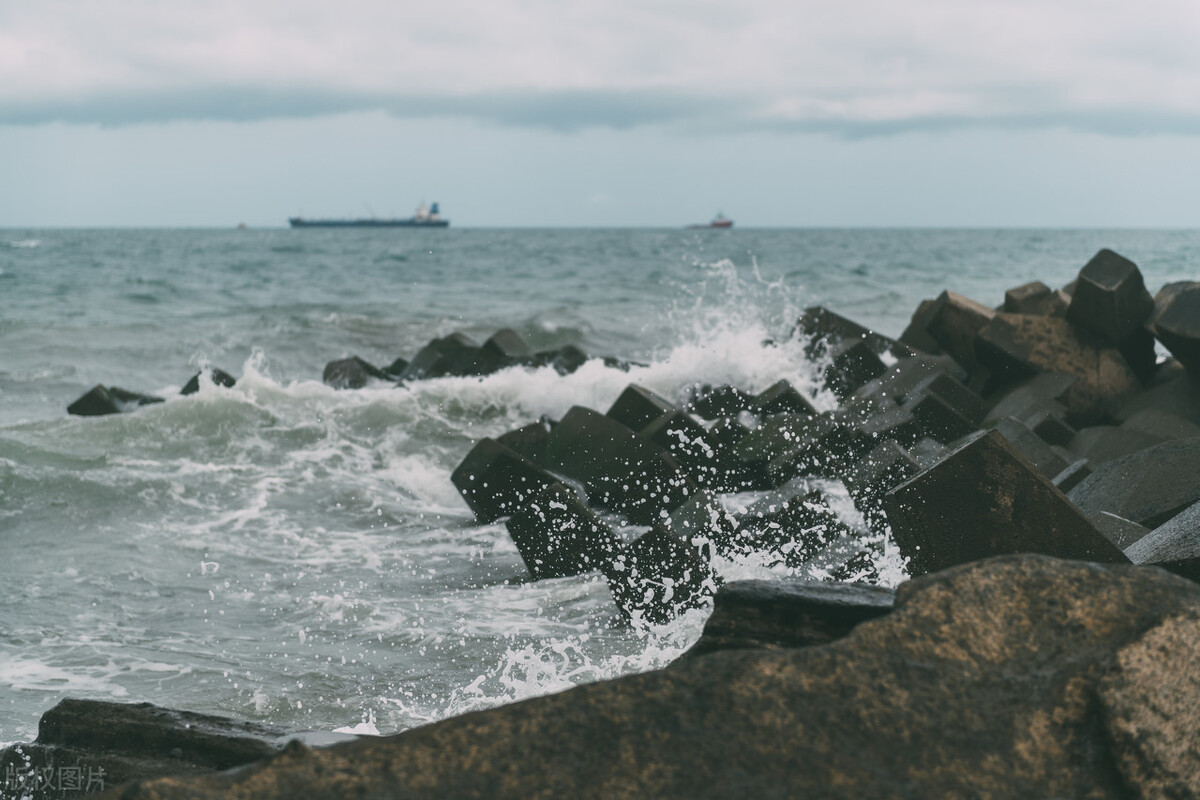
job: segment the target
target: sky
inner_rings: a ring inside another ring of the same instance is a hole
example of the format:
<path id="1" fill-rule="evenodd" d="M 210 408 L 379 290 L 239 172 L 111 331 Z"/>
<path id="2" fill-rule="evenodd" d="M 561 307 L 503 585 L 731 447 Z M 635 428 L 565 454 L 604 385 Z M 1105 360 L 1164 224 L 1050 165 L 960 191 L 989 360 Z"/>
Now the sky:
<path id="1" fill-rule="evenodd" d="M 0 227 L 286 225 L 287 216 L 408 216 L 419 203 L 437 201 L 454 226 L 674 226 L 705 221 L 721 210 L 739 226 L 1195 227 L 1200 217 L 1200 4 L 1193 0 L 953 0 L 738 0 L 455 0 L 415 3 L 390 0 L 0 0 Z"/>

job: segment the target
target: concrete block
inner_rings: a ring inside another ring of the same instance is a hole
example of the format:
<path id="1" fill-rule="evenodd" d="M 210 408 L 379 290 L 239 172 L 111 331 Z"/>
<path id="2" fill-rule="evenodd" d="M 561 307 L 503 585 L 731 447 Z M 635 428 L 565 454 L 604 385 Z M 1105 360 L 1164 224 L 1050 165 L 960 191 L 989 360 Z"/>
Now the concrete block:
<path id="1" fill-rule="evenodd" d="M 737 521 L 712 494 L 706 491 L 700 491 L 683 504 L 671 512 L 666 526 L 684 542 L 691 544 L 696 551 L 706 555 L 709 562 L 714 554 L 728 554 L 732 547 L 737 529 Z"/>
<path id="2" fill-rule="evenodd" d="M 477 443 L 450 476 L 452 482 L 481 523 L 486 523 L 522 510 L 525 502 L 546 487 L 557 482 L 555 478 L 528 460 L 490 438 L 484 438 Z"/>
<path id="3" fill-rule="evenodd" d="M 809 401 L 805 398 L 786 380 L 781 380 L 754 396 L 750 409 L 755 413 L 765 416 L 785 412 L 806 415 L 816 414 L 816 410 Z"/>
<path id="4" fill-rule="evenodd" d="M 1071 500 L 1087 514 L 1107 511 L 1150 528 L 1155 528 L 1200 499 L 1200 439 L 1193 438 L 1164 442 L 1098 466 L 1093 473 L 1068 493 Z"/>
<path id="5" fill-rule="evenodd" d="M 883 505 L 883 499 L 887 492 L 920 472 L 923 468 L 916 458 L 894 440 L 885 439 L 844 473 L 843 481 L 857 509 L 862 513 L 871 531 L 881 531 L 887 523 Z"/>
<path id="6" fill-rule="evenodd" d="M 922 353 L 931 355 L 944 353 L 938 341 L 928 332 L 928 327 L 938 306 L 936 300 L 928 299 L 922 301 L 914 312 L 909 324 L 900 336 L 898 341 Z"/>
<path id="7" fill-rule="evenodd" d="M 525 425 L 496 437 L 497 442 L 539 466 L 543 466 L 546 462 L 546 450 L 550 432 L 556 423 L 549 418 L 544 416 L 537 421 Z"/>
<path id="8" fill-rule="evenodd" d="M 996 314 L 994 310 L 954 292 L 945 291 L 937 298 L 925 329 L 954 360 L 969 370 L 974 366 L 976 359 L 974 342 L 975 336 Z"/>
<path id="9" fill-rule="evenodd" d="M 618 397 L 606 413 L 609 418 L 618 422 L 633 431 L 641 430 L 667 412 L 678 408 L 675 404 L 655 392 L 635 384 L 630 384 Z"/>
<path id="10" fill-rule="evenodd" d="M 1200 282 L 1190 281 L 1169 284 L 1163 287 L 1155 297 L 1152 312 L 1146 325 L 1156 338 L 1165 346 L 1193 377 L 1200 378 Z"/>
<path id="11" fill-rule="evenodd" d="M 742 412 L 751 409 L 754 405 L 754 396 L 736 387 L 728 385 L 711 386 L 706 384 L 691 387 L 684 408 L 691 413 L 709 421 L 724 417 L 735 417 Z"/>
<path id="12" fill-rule="evenodd" d="M 1194 581 L 1200 581 L 1200 503 L 1196 503 L 1186 509 L 1127 547 L 1126 554 L 1134 564 L 1160 567 Z"/>
<path id="13" fill-rule="evenodd" d="M 1079 459 L 1074 461 L 1052 479 L 1052 483 L 1063 493 L 1068 493 L 1083 480 L 1092 474 L 1093 470 L 1089 462 L 1085 459 Z"/>
<path id="14" fill-rule="evenodd" d="M 818 490 L 812 490 L 802 478 L 789 482 L 749 507 L 739 520 L 739 526 L 735 539 L 735 546 L 743 551 L 775 554 L 785 563 L 793 567 L 801 565 L 833 541 L 849 533 L 850 529 L 830 508 L 824 495 Z"/>
<path id="15" fill-rule="evenodd" d="M 1052 479 L 1068 467 L 1068 462 L 1056 452 L 1043 440 L 1021 422 L 1013 418 L 1006 418 L 996 422 L 993 428 L 1012 444 L 1045 478 Z"/>
<path id="16" fill-rule="evenodd" d="M 665 624 L 687 610 L 703 606 L 715 593 L 717 585 L 711 570 L 694 548 L 659 523 L 629 546 L 605 572 L 610 590 L 623 617 L 634 624 Z"/>
<path id="17" fill-rule="evenodd" d="M 584 484 L 591 503 L 623 513 L 635 524 L 651 524 L 686 501 L 698 488 L 686 476 L 672 457 L 656 445 L 638 436 L 622 424 L 593 410 L 578 406 L 572 408 L 552 430 L 547 443 L 546 467 Z"/>
<path id="18" fill-rule="evenodd" d="M 652 442 L 670 454 L 697 484 L 718 491 L 736 491 L 745 483 L 740 474 L 741 466 L 733 452 L 732 446 L 724 445 L 706 429 L 680 408 L 667 412 L 638 432 L 639 436 Z"/>
<path id="19" fill-rule="evenodd" d="M 413 358 L 404 369 L 401 375 L 402 380 L 415 380 L 448 376 L 461 376 L 470 374 L 480 347 L 474 340 L 462 333 L 456 332 L 447 336 L 434 339 L 425 345 Z"/>
<path id="20" fill-rule="evenodd" d="M 862 385 L 884 373 L 886 368 L 882 361 L 865 340 L 857 339 L 840 342 L 832 346 L 827 352 L 829 362 L 822 371 L 823 385 L 841 399 L 847 398 Z"/>
<path id="21" fill-rule="evenodd" d="M 997 314 L 979 333 L 975 341 L 979 363 L 1013 379 L 1028 377 L 1041 372 L 1065 373 L 1078 377 L 1061 398 L 1068 408 L 1068 422 L 1077 427 L 1106 420 L 1141 389 L 1140 381 L 1119 351 L 1061 318 L 1027 315 Z"/>
<path id="22" fill-rule="evenodd" d="M 1035 469 L 999 432 L 991 431 L 978 434 L 934 465 L 889 492 L 883 504 L 896 541 L 914 576 L 997 555 L 1031 552 L 1063 558 L 1126 564 L 1129 560 L 1044 476 Z"/>
<path id="23" fill-rule="evenodd" d="M 1200 425 L 1200 377 L 1192 377 L 1185 374 L 1167 380 L 1133 397 L 1120 407 L 1114 416 L 1123 422 L 1144 409 L 1155 409 L 1166 411 L 1195 424 Z"/>
<path id="24" fill-rule="evenodd" d="M 809 339 L 809 343 L 806 347 L 806 354 L 811 358 L 841 342 L 862 341 L 877 355 L 894 350 L 897 344 L 895 340 L 871 330 L 821 306 L 814 306 L 805 310 L 797 322 L 795 329 Z"/>
<path id="25" fill-rule="evenodd" d="M 612 561 L 624 548 L 615 533 L 570 489 L 559 482 L 546 487 L 526 500 L 522 508 L 507 520 L 506 527 L 534 580 L 564 577 L 610 568 Z"/>
<path id="26" fill-rule="evenodd" d="M 1036 281 L 1008 290 L 1005 294 L 1005 301 L 1002 310 L 1007 313 L 1014 313 L 1050 316 L 1065 316 L 1068 304 L 1060 293 L 1055 291 L 1040 281 Z"/>
<path id="27" fill-rule="evenodd" d="M 1066 317 L 1070 323 L 1098 335 L 1121 350 L 1127 361 L 1140 374 L 1146 374 L 1154 365 L 1153 341 L 1144 329 L 1144 325 L 1154 306 L 1154 302 L 1146 289 L 1142 275 L 1133 262 L 1110 250 L 1102 249 L 1080 271 Z"/>
<path id="28" fill-rule="evenodd" d="M 1101 512 L 1088 516 L 1089 520 L 1113 543 L 1124 551 L 1131 545 L 1145 536 L 1150 532 L 1146 527 L 1125 519 L 1109 512 Z"/>

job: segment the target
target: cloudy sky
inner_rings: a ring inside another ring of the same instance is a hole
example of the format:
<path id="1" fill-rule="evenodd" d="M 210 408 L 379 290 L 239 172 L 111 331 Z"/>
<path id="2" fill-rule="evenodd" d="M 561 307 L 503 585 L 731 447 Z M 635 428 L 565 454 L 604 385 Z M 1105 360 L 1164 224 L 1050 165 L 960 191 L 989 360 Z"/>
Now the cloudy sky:
<path id="1" fill-rule="evenodd" d="M 283 225 L 287 216 L 406 215 L 421 201 L 438 201 L 455 225 L 677 225 L 704 220 L 721 210 L 745 226 L 1193 226 L 1200 221 L 1200 17 L 1197 0 L 975 0 L 712 1 L 708 0 L 455 0 L 418 3 L 377 0 L 173 0 L 0 0 L 0 226 Z"/>

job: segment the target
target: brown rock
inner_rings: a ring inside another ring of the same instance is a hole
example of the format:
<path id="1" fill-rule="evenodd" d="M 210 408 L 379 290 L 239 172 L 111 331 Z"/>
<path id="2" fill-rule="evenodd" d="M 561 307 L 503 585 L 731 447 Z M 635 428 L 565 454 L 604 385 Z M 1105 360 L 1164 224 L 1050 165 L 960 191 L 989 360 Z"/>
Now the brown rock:
<path id="1" fill-rule="evenodd" d="M 979 331 L 976 345 L 979 363 L 1014 380 L 1046 371 L 1078 376 L 1062 397 L 1069 410 L 1068 421 L 1077 428 L 1107 419 L 1142 388 L 1139 380 L 1120 352 L 1060 318 L 1028 315 L 998 314 Z"/>
<path id="2" fill-rule="evenodd" d="M 1124 647 L 1117 654 L 1115 668 L 1101 680 L 1099 696 L 1115 762 L 1137 798 L 1200 798 L 1200 618 L 1194 610 L 1168 618 L 1139 640 Z"/>
<path id="3" fill-rule="evenodd" d="M 944 351 L 969 370 L 975 364 L 976 358 L 974 342 L 975 335 L 996 315 L 995 311 L 975 301 L 953 292 L 945 291 L 936 299 L 934 307 L 930 310 L 926 330 L 938 343 Z"/>
<path id="4" fill-rule="evenodd" d="M 1159 571 L 1016 556 L 969 565 L 905 584 L 897 590 L 895 609 L 827 645 L 794 649 L 721 651 L 687 660 L 662 671 L 623 678 L 436 723 L 390 737 L 366 739 L 316 752 L 293 745 L 286 753 L 237 772 L 189 779 L 165 778 L 113 791 L 125 800 L 229 798 L 585 798 L 931 798 L 1107 798 L 1189 796 L 1156 793 L 1160 787 L 1187 787 L 1199 772 L 1195 752 L 1195 641 L 1191 622 L 1173 629 L 1172 618 L 1191 619 L 1200 612 L 1200 587 Z M 1160 646 L 1183 657 L 1184 670 L 1150 657 Z M 1105 682 L 1105 671 L 1122 650 L 1119 673 Z M 1169 684 L 1156 679 L 1166 670 L 1176 671 Z"/>
<path id="5" fill-rule="evenodd" d="M 1053 290 L 1039 280 L 1006 291 L 1003 312 L 1010 313 L 1061 316 L 1066 316 L 1067 304 L 1060 293 Z"/>
<path id="6" fill-rule="evenodd" d="M 937 307 L 937 300 L 927 299 L 922 301 L 914 312 L 909 324 L 899 338 L 899 342 L 916 350 L 931 355 L 936 355 L 944 352 L 938 342 L 929 332 L 927 327 Z"/>

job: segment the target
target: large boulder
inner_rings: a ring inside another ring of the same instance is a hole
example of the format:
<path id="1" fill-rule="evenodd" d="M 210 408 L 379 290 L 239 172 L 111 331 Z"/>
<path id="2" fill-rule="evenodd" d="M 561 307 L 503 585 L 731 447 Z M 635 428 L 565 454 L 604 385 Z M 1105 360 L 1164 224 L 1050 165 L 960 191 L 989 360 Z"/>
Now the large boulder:
<path id="1" fill-rule="evenodd" d="M 146 703 L 130 704 L 67 698 L 42 715 L 36 742 L 14 745 L 0 752 L 0 774 L 4 775 L 0 796 L 40 800 L 67 799 L 93 794 L 126 782 L 168 775 L 202 775 L 260 760 L 280 751 L 288 731 L 276 726 L 165 708 Z"/>
<path id="2" fill-rule="evenodd" d="M 786 649 L 727 650 L 690 658 L 667 669 L 595 684 L 427 725 L 390 737 L 368 738 L 316 752 L 298 747 L 240 771 L 211 776 L 145 781 L 121 790 L 124 800 L 259 798 L 534 798 L 869 798 L 987 797 L 996 800 L 1039 798 L 1195 797 L 1200 791 L 1200 756 L 1196 754 L 1200 586 L 1156 570 L 1061 561 L 1037 556 L 1013 556 L 967 565 L 899 586 L 893 610 L 824 645 Z"/>
<path id="3" fill-rule="evenodd" d="M 1030 552 L 1075 559 L 1126 564 L 1129 560 L 1088 519 L 997 430 L 977 434 L 933 466 L 890 491 L 883 504 L 896 541 L 913 574 L 921 574 L 996 555 Z"/>
<path id="4" fill-rule="evenodd" d="M 1197 762 L 1196 744 L 1200 739 L 1200 622 L 1194 610 L 1167 619 L 1136 642 L 1118 651 L 1115 663 L 1100 681 L 1098 694 L 1116 766 L 1134 796 L 1148 800 L 1152 798 L 1200 798 L 1200 766 Z"/>
<path id="5" fill-rule="evenodd" d="M 1061 398 L 1068 408 L 1068 421 L 1077 427 L 1105 420 L 1141 389 L 1140 381 L 1119 351 L 1094 335 L 1075 327 L 1062 318 L 1030 315 L 997 314 L 979 331 L 975 344 L 979 363 L 1011 382 L 1043 372 L 1066 373 L 1077 377 Z"/>
<path id="6" fill-rule="evenodd" d="M 1158 339 L 1185 367 L 1192 376 L 1200 377 L 1200 282 L 1191 281 L 1168 284 L 1155 296 L 1152 314 L 1147 322 L 1148 327 Z"/>

